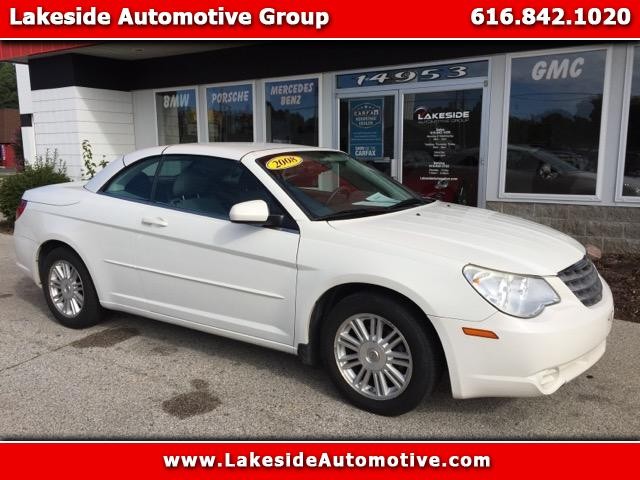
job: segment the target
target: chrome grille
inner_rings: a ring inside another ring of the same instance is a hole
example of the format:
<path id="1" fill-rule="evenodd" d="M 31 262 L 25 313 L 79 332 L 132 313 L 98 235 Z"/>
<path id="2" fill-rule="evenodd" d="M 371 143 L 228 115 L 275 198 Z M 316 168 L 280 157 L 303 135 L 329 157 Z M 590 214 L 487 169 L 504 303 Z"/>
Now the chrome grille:
<path id="1" fill-rule="evenodd" d="M 599 302 L 602 298 L 602 283 L 593 262 L 585 256 L 582 260 L 558 273 L 559 277 L 584 305 L 589 307 Z"/>

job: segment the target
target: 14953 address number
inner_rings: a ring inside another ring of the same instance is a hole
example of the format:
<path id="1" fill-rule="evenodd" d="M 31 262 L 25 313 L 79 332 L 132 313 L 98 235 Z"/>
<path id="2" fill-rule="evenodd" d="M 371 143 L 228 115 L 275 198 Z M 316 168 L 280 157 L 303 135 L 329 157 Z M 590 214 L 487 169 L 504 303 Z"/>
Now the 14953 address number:
<path id="1" fill-rule="evenodd" d="M 505 8 L 501 9 L 493 8 L 476 8 L 471 11 L 470 19 L 473 25 L 502 26 L 521 25 L 530 26 L 537 25 L 566 26 L 570 25 L 583 26 L 595 26 L 599 25 L 608 26 L 623 26 L 631 24 L 631 11 L 627 8 L 578 8 L 566 11 L 562 8 L 524 8 L 519 12 L 514 12 L 514 8 Z"/>

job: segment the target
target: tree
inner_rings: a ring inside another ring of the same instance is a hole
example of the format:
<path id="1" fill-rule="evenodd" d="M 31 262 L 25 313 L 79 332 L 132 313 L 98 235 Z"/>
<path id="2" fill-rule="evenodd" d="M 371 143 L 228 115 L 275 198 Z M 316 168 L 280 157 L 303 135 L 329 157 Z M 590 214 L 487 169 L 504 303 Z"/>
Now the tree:
<path id="1" fill-rule="evenodd" d="M 13 64 L 4 62 L 6 63 L 0 63 L 0 108 L 18 108 L 18 100 L 15 69 Z"/>

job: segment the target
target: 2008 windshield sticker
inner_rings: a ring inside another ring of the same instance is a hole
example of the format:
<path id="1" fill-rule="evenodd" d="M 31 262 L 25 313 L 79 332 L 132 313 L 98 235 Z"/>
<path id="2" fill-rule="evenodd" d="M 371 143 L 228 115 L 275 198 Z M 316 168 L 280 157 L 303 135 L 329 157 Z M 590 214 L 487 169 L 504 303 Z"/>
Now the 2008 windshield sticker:
<path id="1" fill-rule="evenodd" d="M 303 161 L 302 157 L 293 155 L 281 155 L 283 156 L 278 156 L 271 159 L 266 163 L 266 168 L 270 170 L 282 170 L 292 168 L 301 164 Z"/>

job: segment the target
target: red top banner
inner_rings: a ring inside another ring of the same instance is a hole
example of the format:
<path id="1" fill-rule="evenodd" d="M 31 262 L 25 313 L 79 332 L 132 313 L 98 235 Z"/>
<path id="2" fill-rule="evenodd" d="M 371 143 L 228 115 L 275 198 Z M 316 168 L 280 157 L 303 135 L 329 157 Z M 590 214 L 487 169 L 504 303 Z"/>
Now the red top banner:
<path id="1" fill-rule="evenodd" d="M 459 38 L 518 38 L 527 39 L 562 38 L 625 39 L 640 38 L 640 3 L 635 0 L 562 0 L 547 1 L 531 0 L 449 0 L 442 2 L 385 2 L 325 0 L 250 0 L 236 1 L 184 0 L 180 2 L 162 2 L 155 0 L 131 0 L 126 2 L 109 0 L 61 0 L 54 2 L 43 2 L 39 0 L 5 1 L 0 9 L 0 39 L 177 39 L 356 38 L 450 39 Z"/>

